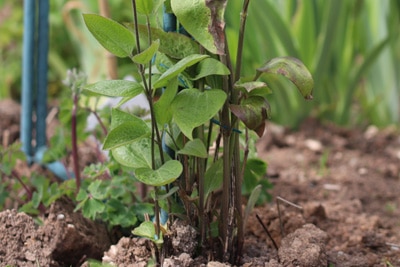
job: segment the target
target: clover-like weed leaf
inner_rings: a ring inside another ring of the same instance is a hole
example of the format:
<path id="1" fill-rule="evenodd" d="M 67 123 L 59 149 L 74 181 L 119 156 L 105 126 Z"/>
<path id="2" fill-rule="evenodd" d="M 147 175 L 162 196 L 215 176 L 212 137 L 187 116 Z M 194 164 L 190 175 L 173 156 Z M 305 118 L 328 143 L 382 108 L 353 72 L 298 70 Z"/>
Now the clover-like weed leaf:
<path id="1" fill-rule="evenodd" d="M 260 138 L 263 135 L 265 126 L 265 120 L 270 117 L 270 105 L 264 97 L 259 96 L 255 95 L 243 100 L 240 105 L 235 105 L 231 104 L 230 109 L 248 128 L 255 131 Z"/>
<path id="2" fill-rule="evenodd" d="M 192 133 L 193 129 L 205 123 L 218 113 L 225 101 L 226 97 L 226 93 L 219 89 L 206 90 L 202 92 L 197 89 L 192 88 L 183 90 L 175 97 L 171 105 L 174 120 L 183 133 L 190 139 L 192 139 Z"/>
<path id="3" fill-rule="evenodd" d="M 298 59 L 291 57 L 278 57 L 271 60 L 266 63 L 262 67 L 257 69 L 257 73 L 254 80 L 258 79 L 259 76 L 263 73 L 271 73 L 285 76 L 287 78 L 295 85 L 305 99 L 310 100 L 312 99 L 312 94 L 314 86 L 314 82 L 312 77 L 310 73 L 303 63 Z"/>
<path id="4" fill-rule="evenodd" d="M 128 57 L 131 55 L 132 51 L 135 46 L 135 39 L 133 34 L 129 30 L 119 23 L 107 18 L 98 15 L 92 14 L 84 14 L 83 17 L 86 25 L 89 30 L 101 45 L 113 54 L 119 57 Z"/>

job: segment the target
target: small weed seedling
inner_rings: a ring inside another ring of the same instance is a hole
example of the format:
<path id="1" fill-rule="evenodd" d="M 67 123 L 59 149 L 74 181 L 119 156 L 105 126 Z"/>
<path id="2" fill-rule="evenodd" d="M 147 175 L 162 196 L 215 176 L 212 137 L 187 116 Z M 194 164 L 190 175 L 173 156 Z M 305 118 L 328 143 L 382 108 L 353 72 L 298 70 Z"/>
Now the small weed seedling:
<path id="1" fill-rule="evenodd" d="M 227 1 L 159 0 L 132 0 L 133 22 L 123 25 L 98 15 L 90 14 L 82 15 L 89 30 L 102 46 L 118 57 L 130 59 L 137 71 L 136 80 L 104 80 L 84 87 L 84 92 L 100 96 L 121 97 L 121 103 L 111 110 L 111 123 L 102 148 L 110 151 L 110 157 L 121 165 L 131 176 L 120 183 L 111 178 L 106 185 L 97 180 L 82 186 L 77 198 L 83 202 L 78 206 L 88 213 L 122 210 L 137 216 L 138 211 L 134 205 L 120 207 L 127 202 L 110 203 L 118 192 L 123 200 L 123 189 L 117 185 L 138 181 L 148 186 L 151 191 L 141 196 L 145 199 L 151 200 L 153 221 L 145 221 L 134 230 L 134 234 L 151 239 L 161 248 L 171 220 L 179 218 L 186 221 L 199 230 L 199 253 L 216 252 L 209 257 L 237 263 L 242 251 L 245 220 L 242 209 L 242 193 L 250 194 L 258 183 L 264 190 L 267 185 L 262 179 L 267 165 L 253 156 L 253 151 L 250 145 L 252 133 L 263 136 L 266 120 L 270 115 L 270 108 L 267 97 L 277 76 L 286 76 L 307 100 L 312 98 L 313 80 L 305 66 L 297 59 L 289 57 L 273 58 L 257 69 L 253 78 L 240 78 L 244 35 L 249 0 L 244 0 L 241 14 L 236 55 L 231 57 L 224 31 L 224 14 Z M 151 119 L 144 119 L 119 109 L 121 104 L 142 93 L 147 97 Z M 157 26 L 155 19 L 163 2 L 166 15 L 175 15 L 187 34 L 175 32 L 165 32 Z M 262 190 L 257 186 L 248 205 L 253 205 Z M 167 213 L 167 221 L 162 215 Z"/>

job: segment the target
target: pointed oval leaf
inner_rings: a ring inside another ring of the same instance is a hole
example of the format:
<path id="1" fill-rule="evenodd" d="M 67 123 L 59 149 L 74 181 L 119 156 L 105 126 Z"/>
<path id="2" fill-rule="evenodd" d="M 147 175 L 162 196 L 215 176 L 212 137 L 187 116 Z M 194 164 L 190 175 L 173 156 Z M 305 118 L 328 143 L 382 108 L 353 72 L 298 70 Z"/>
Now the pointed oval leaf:
<path id="1" fill-rule="evenodd" d="M 170 107 L 173 100 L 177 93 L 178 89 L 178 81 L 179 80 L 175 79 L 171 81 L 170 81 L 168 85 L 158 101 L 154 104 L 154 111 L 156 120 L 158 124 L 163 125 L 170 122 L 172 118 L 172 115 Z"/>
<path id="2" fill-rule="evenodd" d="M 132 57 L 132 59 L 135 63 L 142 64 L 148 64 L 152 59 L 158 50 L 160 43 L 158 39 L 157 40 L 152 42 L 151 46 L 139 54 L 136 55 Z"/>
<path id="3" fill-rule="evenodd" d="M 197 67 L 197 75 L 191 79 L 193 80 L 197 80 L 204 77 L 212 75 L 229 75 L 230 73 L 229 69 L 222 63 L 219 61 L 213 58 L 207 58 L 199 62 L 199 63 Z"/>
<path id="4" fill-rule="evenodd" d="M 262 186 L 261 185 L 257 185 L 252 191 L 248 200 L 248 202 L 245 209 L 244 216 L 244 223 L 243 228 L 245 229 L 249 216 L 255 205 L 260 195 L 262 188 Z"/>
<path id="5" fill-rule="evenodd" d="M 190 139 L 192 139 L 192 132 L 194 128 L 203 124 L 215 116 L 223 105 L 226 99 L 226 94 L 222 90 L 216 89 L 208 90 L 201 92 L 197 89 L 192 88 L 183 90 L 176 96 L 171 105 L 174 120 L 183 133 Z"/>
<path id="6" fill-rule="evenodd" d="M 123 80 L 105 80 L 93 84 L 87 85 L 83 88 L 86 90 L 97 95 L 113 97 L 127 97 L 132 98 L 138 95 L 144 91 L 142 85 L 138 83 L 133 81 Z"/>
<path id="7" fill-rule="evenodd" d="M 312 94 L 314 86 L 314 82 L 312 77 L 310 73 L 303 63 L 299 60 L 295 58 L 291 57 L 279 57 L 273 59 L 269 61 L 262 67 L 257 70 L 256 79 L 263 73 L 271 73 L 285 76 L 287 78 L 295 85 L 305 99 L 309 100 L 312 99 Z"/>
<path id="8" fill-rule="evenodd" d="M 207 55 L 195 54 L 189 56 L 184 58 L 171 67 L 165 72 L 164 72 L 158 80 L 154 83 L 154 87 L 157 88 L 163 87 L 167 85 L 169 80 L 170 80 L 185 70 L 185 68 L 189 67 L 210 56 Z"/>
<path id="9" fill-rule="evenodd" d="M 124 123 L 127 122 L 138 119 L 133 115 L 131 114 L 121 110 L 117 108 L 113 108 L 111 112 L 111 121 L 110 130 L 111 130 Z"/>
<path id="10" fill-rule="evenodd" d="M 101 45 L 113 54 L 119 57 L 128 57 L 131 55 L 132 51 L 135 46 L 135 39 L 132 33 L 126 28 L 120 24 L 110 19 L 103 17 L 99 15 L 91 14 L 84 14 L 83 17 L 86 25 L 89 30 Z"/>
<path id="11" fill-rule="evenodd" d="M 272 91 L 271 90 L 266 83 L 257 81 L 252 81 L 250 82 L 239 82 L 235 83 L 234 87 L 242 92 L 246 95 L 248 96 L 252 96 L 259 95 L 257 96 L 268 97 L 266 96 L 272 93 Z"/>
<path id="12" fill-rule="evenodd" d="M 212 192 L 218 189 L 222 186 L 223 178 L 223 162 L 222 158 L 212 164 L 207 170 L 205 174 L 204 181 L 204 186 L 205 198 L 207 201 L 207 199 L 211 192 Z"/>
<path id="13" fill-rule="evenodd" d="M 136 5 L 138 13 L 145 15 L 149 15 L 153 13 L 160 4 L 161 4 L 162 0 L 136 0 Z"/>
<path id="14" fill-rule="evenodd" d="M 270 117 L 270 108 L 269 104 L 266 99 L 260 96 L 251 96 L 250 98 L 244 99 L 240 105 L 230 105 L 230 110 L 251 130 L 255 130 L 257 134 L 261 137 L 264 131 L 265 120 Z"/>
<path id="15" fill-rule="evenodd" d="M 178 154 L 182 154 L 186 155 L 193 156 L 201 158 L 207 158 L 208 155 L 207 152 L 206 148 L 203 142 L 199 139 L 196 139 L 189 141 L 185 144 L 184 148 L 178 151 Z"/>
<path id="16" fill-rule="evenodd" d="M 147 238 L 158 244 L 160 244 L 163 242 L 162 233 L 163 232 L 160 233 L 161 237 L 159 238 L 157 238 L 156 234 L 155 227 L 154 223 L 150 221 L 144 221 L 137 227 L 132 231 L 133 234 L 142 237 Z"/>
<path id="17" fill-rule="evenodd" d="M 171 7 L 174 13 L 177 17 L 180 23 L 184 26 L 185 30 L 191 34 L 202 46 L 210 52 L 216 54 L 224 54 L 225 50 L 224 45 L 225 44 L 223 30 L 224 32 L 225 23 L 223 19 L 226 4 L 226 0 L 212 1 L 186 0 L 171 0 Z"/>
<path id="18" fill-rule="evenodd" d="M 175 160 L 170 160 L 165 163 L 159 168 L 155 170 L 148 168 L 139 168 L 135 170 L 135 175 L 138 180 L 148 185 L 155 186 L 162 186 L 171 183 L 179 177 L 183 169 L 182 165 L 179 161 Z"/>
<path id="19" fill-rule="evenodd" d="M 174 32 L 165 32 L 161 29 L 151 27 L 150 30 L 152 39 L 160 39 L 160 44 L 159 51 L 167 55 L 172 58 L 177 59 L 181 59 L 190 55 L 194 54 L 198 54 L 200 51 L 199 44 L 195 42 L 192 38 L 182 34 Z M 149 46 L 148 40 L 149 38 L 148 28 L 146 25 L 138 24 L 139 35 L 140 41 L 145 45 Z M 134 28 L 132 24 L 127 24 L 128 28 L 133 31 Z"/>
<path id="20" fill-rule="evenodd" d="M 140 168 L 152 168 L 151 140 L 148 138 L 144 138 L 137 141 L 131 143 L 127 145 L 117 147 L 112 150 L 112 154 L 116 161 L 125 166 L 130 167 L 135 169 Z M 161 161 L 160 154 L 157 147 L 155 154 L 155 166 L 161 166 Z"/>
<path id="21" fill-rule="evenodd" d="M 129 144 L 147 136 L 150 134 L 150 130 L 148 126 L 144 121 L 140 119 L 135 117 L 136 119 L 123 123 L 118 126 L 110 131 L 105 139 L 103 146 L 102 148 L 106 150 Z"/>

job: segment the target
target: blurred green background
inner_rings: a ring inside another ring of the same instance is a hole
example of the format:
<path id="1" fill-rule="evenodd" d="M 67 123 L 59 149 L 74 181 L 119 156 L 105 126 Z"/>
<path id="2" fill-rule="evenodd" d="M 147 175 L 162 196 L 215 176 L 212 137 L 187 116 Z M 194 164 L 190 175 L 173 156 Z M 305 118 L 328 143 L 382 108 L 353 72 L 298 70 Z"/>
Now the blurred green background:
<path id="1" fill-rule="evenodd" d="M 316 117 L 324 121 L 331 121 L 339 125 L 360 127 L 372 124 L 382 127 L 400 123 L 400 0 L 252 0 L 249 8 L 244 47 L 242 74 L 248 76 L 254 75 L 256 69 L 272 57 L 289 55 L 301 59 L 310 70 L 315 80 L 314 100 L 305 102 L 294 88 L 281 88 L 292 85 L 282 79 L 276 80 L 276 88 L 270 98 L 273 121 L 291 127 L 296 127 L 301 121 L 310 116 Z M 106 53 L 87 31 L 82 22 L 81 13 L 99 13 L 98 2 L 93 0 L 80 1 L 50 0 L 51 8 L 50 20 L 49 95 L 55 98 L 63 88 L 61 84 L 67 69 L 77 67 L 85 71 L 89 76 L 89 83 L 105 78 L 107 74 L 106 63 Z M 21 82 L 21 61 L 23 22 L 22 0 L 0 0 L 0 99 L 11 97 L 18 100 L 20 95 Z M 226 14 L 227 34 L 231 55 L 235 55 L 242 0 L 229 0 Z M 131 20 L 130 1 L 124 0 L 109 1 L 111 18 L 120 22 Z M 134 70 L 127 60 L 118 59 L 118 76 L 122 77 Z"/>

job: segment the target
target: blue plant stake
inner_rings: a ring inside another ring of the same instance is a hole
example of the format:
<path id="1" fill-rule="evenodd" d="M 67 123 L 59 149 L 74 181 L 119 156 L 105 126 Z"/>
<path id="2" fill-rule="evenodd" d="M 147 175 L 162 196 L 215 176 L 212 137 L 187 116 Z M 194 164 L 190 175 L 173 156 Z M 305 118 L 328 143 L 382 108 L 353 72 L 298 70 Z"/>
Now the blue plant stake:
<path id="1" fill-rule="evenodd" d="M 48 22 L 49 6 L 49 0 L 43 0 L 37 1 L 33 0 L 24 1 L 24 25 L 23 48 L 22 71 L 22 93 L 21 132 L 20 137 L 22 144 L 22 150 L 26 155 L 29 163 L 35 162 L 42 163 L 43 156 L 46 149 L 46 127 L 47 105 L 47 76 L 48 66 L 47 62 L 48 58 L 48 38 L 49 26 Z M 45 167 L 52 171 L 55 175 L 64 180 L 68 179 L 72 175 L 68 175 L 63 164 L 59 162 L 45 163 Z M 33 132 L 34 127 L 36 128 L 35 135 L 35 147 L 32 146 Z M 33 119 L 36 113 L 36 117 L 35 126 Z"/>

